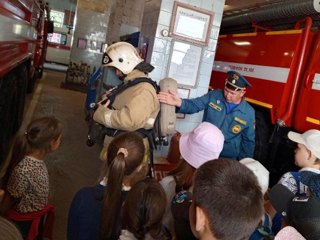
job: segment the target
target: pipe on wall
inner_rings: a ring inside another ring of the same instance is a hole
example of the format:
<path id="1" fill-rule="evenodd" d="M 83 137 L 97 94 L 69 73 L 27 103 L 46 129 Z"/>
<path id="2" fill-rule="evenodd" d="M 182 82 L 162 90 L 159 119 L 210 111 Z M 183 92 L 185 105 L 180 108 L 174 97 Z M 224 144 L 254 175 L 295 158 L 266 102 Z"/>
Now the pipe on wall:
<path id="1" fill-rule="evenodd" d="M 235 29 L 239 26 L 251 26 L 250 17 L 257 23 L 263 23 L 267 25 L 273 25 L 267 23 L 276 21 L 278 25 L 282 24 L 282 20 L 284 22 L 299 18 L 299 17 L 312 16 L 319 19 L 320 13 L 316 10 L 319 10 L 320 5 L 319 1 L 313 0 L 291 0 L 285 1 L 277 2 L 267 5 L 245 12 L 228 16 L 224 16 L 222 20 L 221 29 Z"/>

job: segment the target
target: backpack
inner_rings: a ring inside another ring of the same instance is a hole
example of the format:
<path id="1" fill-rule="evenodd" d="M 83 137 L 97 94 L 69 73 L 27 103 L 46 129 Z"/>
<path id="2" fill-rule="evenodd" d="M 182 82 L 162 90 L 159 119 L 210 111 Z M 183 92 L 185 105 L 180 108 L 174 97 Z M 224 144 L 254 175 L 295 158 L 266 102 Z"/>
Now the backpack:
<path id="1" fill-rule="evenodd" d="M 255 230 L 250 237 L 249 240 L 269 240 L 274 239 L 274 235 L 272 231 L 271 226 L 270 220 L 268 214 L 265 213 L 264 216 L 264 218 L 262 222 Z"/>
<path id="2" fill-rule="evenodd" d="M 290 173 L 293 177 L 295 180 L 297 188 L 297 193 L 294 195 L 299 196 L 306 196 L 306 192 L 302 192 L 301 189 L 301 172 L 299 171 L 291 171 Z M 272 228 L 273 231 L 276 235 L 281 229 L 281 225 L 283 218 L 282 214 L 278 212 L 277 212 L 273 219 Z M 305 171 L 304 174 L 311 175 L 315 173 Z"/>

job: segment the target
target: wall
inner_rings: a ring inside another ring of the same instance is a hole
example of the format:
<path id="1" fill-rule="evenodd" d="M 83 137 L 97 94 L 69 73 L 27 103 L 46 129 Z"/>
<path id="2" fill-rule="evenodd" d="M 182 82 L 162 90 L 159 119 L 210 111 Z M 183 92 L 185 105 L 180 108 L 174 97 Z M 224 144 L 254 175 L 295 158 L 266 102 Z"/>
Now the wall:
<path id="1" fill-rule="evenodd" d="M 121 36 L 129 34 L 140 31 L 143 13 L 144 5 L 145 0 L 134 0 L 136 1 L 128 0 L 118 0 L 113 4 L 111 12 L 109 28 L 107 38 L 108 43 L 111 43 L 115 41 L 119 41 Z"/>
<path id="2" fill-rule="evenodd" d="M 106 41 L 109 45 L 114 42 L 120 41 L 120 37 L 131 34 L 136 32 L 140 32 L 142 19 L 145 0 L 134 0 L 136 1 L 128 0 L 113 0 L 110 10 L 110 15 L 108 27 L 107 32 Z M 114 74 L 113 69 L 104 68 L 103 77 L 103 83 L 105 84 L 100 84 L 98 92 L 101 93 L 104 91 L 103 85 L 116 85 L 120 83 L 120 81 L 116 75 Z"/>
<path id="3" fill-rule="evenodd" d="M 110 5 L 108 0 L 78 0 L 78 3 L 76 13 L 76 22 L 74 32 L 74 39 L 73 44 L 71 50 L 71 54 L 70 61 L 78 63 L 81 61 L 85 62 L 91 66 L 91 71 L 93 67 L 100 67 L 102 58 L 101 45 L 105 43 L 106 39 L 106 33 L 108 29 L 109 20 L 110 14 Z M 79 47 L 78 44 L 79 39 L 82 40 L 82 39 L 86 40 L 86 48 L 84 49 Z"/>

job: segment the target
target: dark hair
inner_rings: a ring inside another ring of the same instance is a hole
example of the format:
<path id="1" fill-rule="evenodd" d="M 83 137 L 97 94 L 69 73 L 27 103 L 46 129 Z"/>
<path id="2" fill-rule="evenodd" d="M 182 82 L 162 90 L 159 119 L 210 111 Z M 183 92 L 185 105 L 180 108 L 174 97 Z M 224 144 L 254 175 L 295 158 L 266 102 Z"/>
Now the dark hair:
<path id="1" fill-rule="evenodd" d="M 242 164 L 234 160 L 225 160 L 220 159 L 209 161 L 200 166 L 195 173 L 193 194 L 194 192 L 194 206 L 197 206 L 203 210 L 207 216 L 210 229 L 213 234 L 217 239 L 224 240 L 234 239 L 232 240 L 248 239 L 258 224 L 264 212 L 263 205 L 263 198 L 257 178 L 252 171 Z"/>
<path id="2" fill-rule="evenodd" d="M 45 155 L 51 152 L 52 148 L 52 141 L 56 140 L 61 136 L 62 132 L 62 125 L 59 120 L 52 116 L 48 116 L 35 119 L 29 123 L 24 133 L 16 135 L 13 141 L 9 157 L 9 165 L 3 180 L 3 185 L 6 186 L 10 175 L 17 164 L 27 155 L 32 153 L 37 150 L 42 151 Z"/>
<path id="3" fill-rule="evenodd" d="M 193 176 L 196 169 L 189 164 L 188 162 L 183 159 L 181 159 L 177 166 L 177 167 L 170 171 L 169 171 L 168 175 L 169 175 L 173 176 L 176 182 L 176 190 L 175 188 L 176 193 L 177 193 L 183 190 L 188 190 L 192 185 Z"/>
<path id="4" fill-rule="evenodd" d="M 171 236 L 167 234 L 167 236 L 163 230 L 162 219 L 165 212 L 166 206 L 166 196 L 164 191 L 161 185 L 155 179 L 147 178 L 135 184 L 130 191 L 127 196 L 128 201 L 125 201 L 124 207 L 123 220 L 123 228 L 129 231 L 139 240 L 145 239 L 146 234 L 150 234 L 151 237 L 158 240 L 171 239 Z"/>
<path id="5" fill-rule="evenodd" d="M 145 151 L 145 147 L 143 143 L 143 139 L 136 132 L 127 132 L 119 135 L 112 140 L 108 147 L 107 154 L 107 159 L 102 177 L 108 176 L 108 182 L 106 192 L 104 196 L 101 216 L 100 239 L 113 239 L 118 237 L 121 229 L 117 228 L 120 221 L 120 216 L 119 218 L 122 202 L 121 192 L 124 176 L 129 176 L 140 166 L 143 160 Z M 118 149 L 125 149 L 126 154 Z"/>

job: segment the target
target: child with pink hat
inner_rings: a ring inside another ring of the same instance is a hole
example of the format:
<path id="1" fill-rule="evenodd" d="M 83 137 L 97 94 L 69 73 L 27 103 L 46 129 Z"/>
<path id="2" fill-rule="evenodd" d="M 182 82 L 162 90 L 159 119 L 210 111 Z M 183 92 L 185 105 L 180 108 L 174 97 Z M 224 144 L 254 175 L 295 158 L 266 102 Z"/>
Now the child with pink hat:
<path id="1" fill-rule="evenodd" d="M 277 240 L 306 240 L 296 229 L 291 226 L 287 226 L 283 228 L 277 233 L 277 234 L 274 239 Z"/>
<path id="2" fill-rule="evenodd" d="M 181 160 L 176 168 L 169 172 L 167 177 L 163 178 L 160 182 L 166 192 L 167 200 L 167 207 L 163 222 L 173 235 L 174 223 L 170 207 L 172 198 L 179 192 L 183 190 L 191 191 L 191 188 L 193 175 L 196 169 L 209 160 L 213 160 L 218 158 L 223 148 L 224 140 L 224 136 L 220 129 L 219 129 L 214 125 L 208 122 L 203 122 L 195 128 L 192 132 L 182 134 L 179 143 L 179 148 L 181 156 Z"/>

